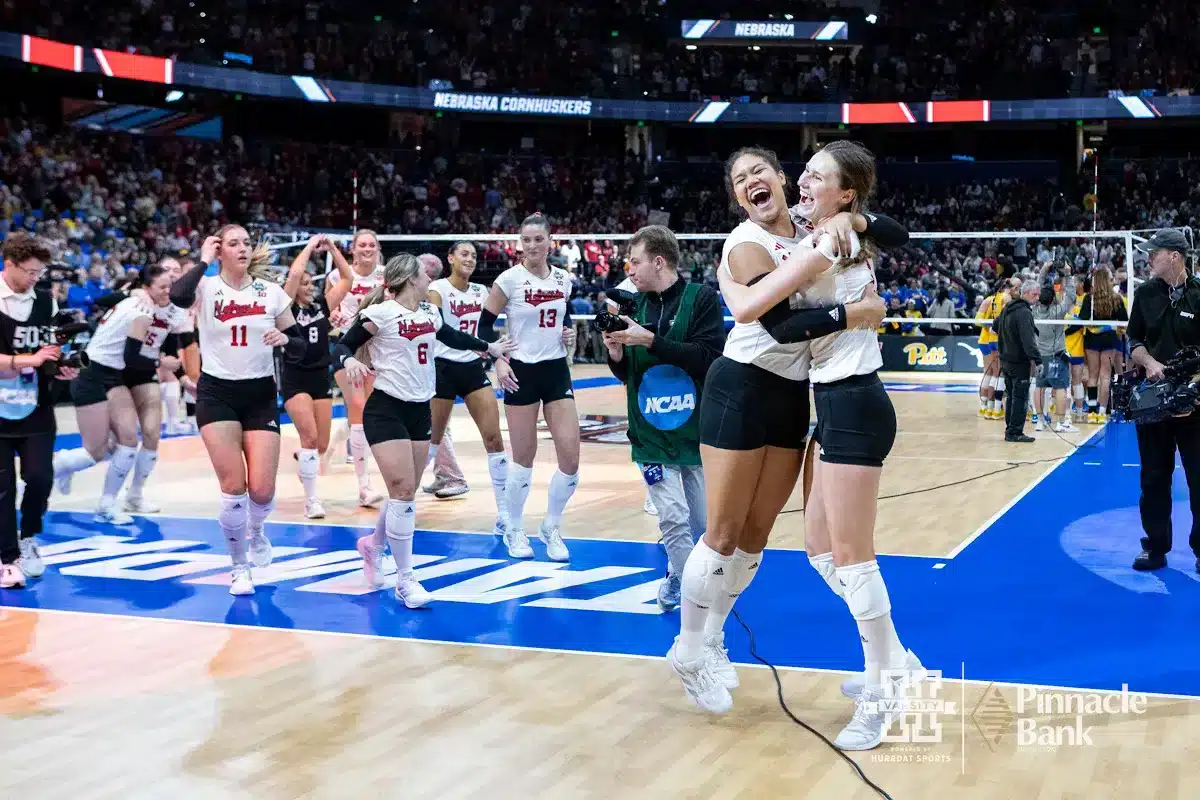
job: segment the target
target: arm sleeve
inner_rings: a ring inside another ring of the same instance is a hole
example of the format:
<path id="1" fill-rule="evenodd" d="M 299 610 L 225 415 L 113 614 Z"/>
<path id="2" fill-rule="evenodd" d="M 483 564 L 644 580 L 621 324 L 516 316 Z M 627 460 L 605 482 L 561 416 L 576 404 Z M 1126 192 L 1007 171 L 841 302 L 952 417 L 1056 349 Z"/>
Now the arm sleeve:
<path id="1" fill-rule="evenodd" d="M 488 348 L 488 342 L 444 324 L 437 329 L 436 339 L 443 344 L 453 349 L 467 351 L 485 352 Z"/>
<path id="2" fill-rule="evenodd" d="M 783 301 L 762 316 L 759 320 L 763 327 L 774 340 L 782 344 L 807 341 L 844 330 L 847 324 L 847 313 L 844 305 L 835 305 L 801 309 L 793 311 L 789 307 L 787 301 Z"/>
<path id="3" fill-rule="evenodd" d="M 125 338 L 124 353 L 124 360 L 126 368 L 141 371 L 154 371 L 157 367 L 159 360 L 148 358 L 140 353 L 144 344 L 141 339 L 130 336 Z"/>
<path id="4" fill-rule="evenodd" d="M 283 346 L 284 358 L 291 362 L 296 363 L 302 360 L 307 350 L 307 342 L 304 340 L 302 330 L 299 325 L 294 323 L 292 326 L 282 331 L 287 337 L 287 343 Z"/>
<path id="5" fill-rule="evenodd" d="M 694 378 L 703 379 L 712 363 L 721 355 L 725 339 L 723 315 L 715 291 L 706 287 L 697 296 L 686 341 L 678 343 L 657 335 L 648 350 L 661 361 L 682 368 Z"/>
<path id="6" fill-rule="evenodd" d="M 497 335 L 494 329 L 494 325 L 497 319 L 497 315 L 485 308 L 482 310 L 477 330 L 480 339 L 486 342 L 491 342 L 497 340 Z"/>
<path id="7" fill-rule="evenodd" d="M 113 307 L 129 296 L 122 292 L 111 292 L 98 298 L 93 302 L 93 306 L 106 310 Z"/>
<path id="8" fill-rule="evenodd" d="M 895 220 L 885 215 L 874 213 L 863 213 L 868 223 L 863 236 L 870 239 L 883 248 L 892 248 L 901 246 L 909 242 L 909 234 L 906 228 Z"/>
<path id="9" fill-rule="evenodd" d="M 193 268 L 178 278 L 172 286 L 170 292 L 170 299 L 173 304 L 183 309 L 190 308 L 196 301 L 198 287 L 207 270 L 209 265 L 203 262 L 198 262 Z"/>
<path id="10" fill-rule="evenodd" d="M 357 350 L 369 341 L 372 335 L 364 326 L 364 320 L 360 315 L 340 340 L 333 350 L 333 358 L 337 369 L 341 369 L 348 358 L 352 357 Z"/>

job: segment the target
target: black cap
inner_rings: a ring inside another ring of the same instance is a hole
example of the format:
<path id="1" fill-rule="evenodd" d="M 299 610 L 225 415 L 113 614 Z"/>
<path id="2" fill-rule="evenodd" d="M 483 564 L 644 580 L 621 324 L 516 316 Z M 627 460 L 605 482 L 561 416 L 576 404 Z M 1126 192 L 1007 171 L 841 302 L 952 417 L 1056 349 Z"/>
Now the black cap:
<path id="1" fill-rule="evenodd" d="M 1137 249 L 1147 253 L 1163 249 L 1174 250 L 1186 255 L 1190 248 L 1185 236 L 1180 230 L 1167 228 L 1159 230 L 1149 239 L 1137 245 Z"/>

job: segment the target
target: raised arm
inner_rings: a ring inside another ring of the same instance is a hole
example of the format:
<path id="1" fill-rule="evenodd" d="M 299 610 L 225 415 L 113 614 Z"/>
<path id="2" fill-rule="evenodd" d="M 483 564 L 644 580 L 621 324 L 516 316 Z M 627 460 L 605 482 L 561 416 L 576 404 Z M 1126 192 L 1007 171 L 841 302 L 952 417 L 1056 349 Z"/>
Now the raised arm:
<path id="1" fill-rule="evenodd" d="M 352 269 L 341 251 L 341 248 L 331 241 L 328 251 L 331 256 L 338 273 L 338 281 L 326 279 L 325 292 L 326 300 L 329 308 L 333 309 L 340 305 L 346 294 L 350 290 L 353 280 Z"/>
<path id="2" fill-rule="evenodd" d="M 741 284 L 737 279 L 737 274 L 729 275 L 726 270 L 718 269 L 718 277 L 725 302 L 737 322 L 744 323 L 755 321 L 778 303 L 813 284 L 819 276 L 831 266 L 831 260 L 814 248 L 795 249 L 791 259 L 773 270 L 751 286 Z M 748 244 L 740 244 L 732 250 L 729 257 L 730 268 L 736 269 L 734 254 Z"/>

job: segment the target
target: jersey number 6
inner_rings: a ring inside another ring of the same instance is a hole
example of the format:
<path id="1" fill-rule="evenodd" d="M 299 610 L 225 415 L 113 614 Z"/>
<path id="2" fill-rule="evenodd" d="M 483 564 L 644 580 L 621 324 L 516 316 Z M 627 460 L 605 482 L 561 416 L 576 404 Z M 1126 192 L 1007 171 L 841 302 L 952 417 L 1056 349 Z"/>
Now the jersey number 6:
<path id="1" fill-rule="evenodd" d="M 428 363 L 428 350 L 429 346 L 428 343 L 420 343 L 417 347 L 417 359 L 419 364 L 424 365 Z"/>

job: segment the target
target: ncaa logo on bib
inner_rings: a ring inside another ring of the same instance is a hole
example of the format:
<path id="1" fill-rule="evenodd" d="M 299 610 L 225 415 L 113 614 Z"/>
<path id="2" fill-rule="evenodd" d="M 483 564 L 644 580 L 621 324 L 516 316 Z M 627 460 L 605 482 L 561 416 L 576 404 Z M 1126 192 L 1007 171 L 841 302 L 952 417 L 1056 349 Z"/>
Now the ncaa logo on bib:
<path id="1" fill-rule="evenodd" d="M 660 364 L 652 367 L 643 375 L 638 394 L 639 407 L 644 418 L 657 429 L 666 431 L 678 429 L 688 422 L 695 412 L 697 401 L 695 384 L 685 371 L 675 366 Z"/>

